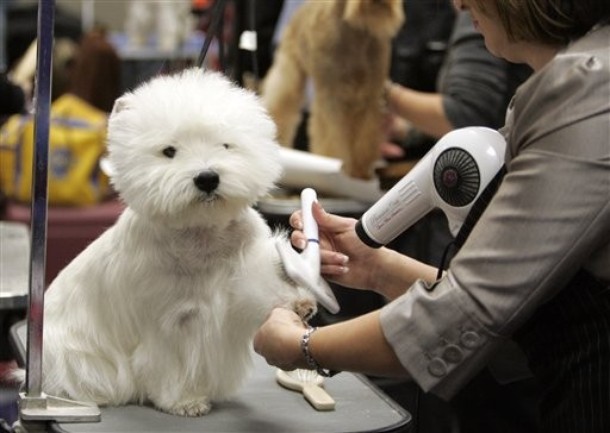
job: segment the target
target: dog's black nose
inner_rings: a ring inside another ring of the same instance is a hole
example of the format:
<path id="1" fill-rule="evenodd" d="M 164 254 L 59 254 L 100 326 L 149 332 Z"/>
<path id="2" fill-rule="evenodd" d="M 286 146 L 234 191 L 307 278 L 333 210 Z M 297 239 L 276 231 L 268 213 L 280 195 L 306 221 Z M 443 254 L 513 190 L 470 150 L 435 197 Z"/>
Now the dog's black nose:
<path id="1" fill-rule="evenodd" d="M 207 193 L 214 191 L 219 185 L 219 176 L 217 172 L 209 170 L 199 173 L 193 180 L 198 189 Z"/>

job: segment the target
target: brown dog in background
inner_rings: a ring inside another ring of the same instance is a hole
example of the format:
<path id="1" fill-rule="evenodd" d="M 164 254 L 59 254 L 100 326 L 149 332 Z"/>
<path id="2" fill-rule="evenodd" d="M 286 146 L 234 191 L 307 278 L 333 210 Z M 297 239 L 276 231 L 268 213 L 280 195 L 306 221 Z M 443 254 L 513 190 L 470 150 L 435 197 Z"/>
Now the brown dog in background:
<path id="1" fill-rule="evenodd" d="M 351 177 L 369 179 L 373 176 L 375 164 L 380 157 L 379 145 L 382 141 L 383 91 L 389 70 L 392 39 L 400 28 L 404 20 L 402 0 L 342 0 L 310 1 L 304 3 L 295 13 L 286 27 L 274 56 L 274 61 L 262 84 L 261 97 L 278 127 L 278 142 L 291 148 L 301 117 L 307 80 L 311 79 L 313 90 L 308 128 L 309 150 L 313 153 L 343 160 L 343 171 Z"/>

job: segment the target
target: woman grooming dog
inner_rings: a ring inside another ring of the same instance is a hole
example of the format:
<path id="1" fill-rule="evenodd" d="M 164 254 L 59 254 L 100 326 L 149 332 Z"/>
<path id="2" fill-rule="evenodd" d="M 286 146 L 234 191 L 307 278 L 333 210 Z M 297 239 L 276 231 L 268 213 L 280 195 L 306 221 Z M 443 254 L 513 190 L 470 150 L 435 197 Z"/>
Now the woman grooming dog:
<path id="1" fill-rule="evenodd" d="M 509 145 L 506 157 L 507 175 L 442 279 L 437 280 L 434 268 L 387 249 L 369 249 L 358 240 L 354 230 L 355 220 L 325 213 L 318 205 L 313 210 L 320 229 L 324 275 L 344 286 L 377 291 L 392 301 L 384 308 L 352 320 L 308 331 L 297 317 L 284 309 L 276 309 L 255 336 L 255 350 L 284 369 L 309 367 L 300 347 L 303 335 L 308 335 L 307 356 L 322 368 L 411 377 L 424 390 L 449 399 L 486 364 L 498 343 L 512 336 L 521 345 L 544 394 L 539 407 L 543 432 L 610 432 L 610 169 L 608 138 L 610 127 L 610 4 L 605 0 L 458 0 L 455 5 L 470 12 L 490 51 L 510 61 L 527 63 L 536 71 L 514 96 L 503 132 Z M 303 244 L 300 213 L 291 216 L 293 245 Z"/>

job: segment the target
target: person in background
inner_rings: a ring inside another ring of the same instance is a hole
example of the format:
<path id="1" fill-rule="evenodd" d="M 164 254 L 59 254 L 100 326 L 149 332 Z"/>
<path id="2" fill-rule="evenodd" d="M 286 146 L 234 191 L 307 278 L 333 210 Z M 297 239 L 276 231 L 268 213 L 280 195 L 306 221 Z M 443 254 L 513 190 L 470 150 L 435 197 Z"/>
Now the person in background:
<path id="1" fill-rule="evenodd" d="M 610 23 L 610 3 L 605 0 L 461 0 L 455 5 L 471 14 L 475 27 L 483 34 L 487 48 L 497 56 L 516 63 L 527 63 L 535 73 L 519 88 L 510 105 L 502 132 L 507 141 L 506 175 L 444 275 L 437 280 L 437 269 L 387 248 L 372 249 L 364 245 L 355 234 L 355 220 L 325 213 L 318 203 L 312 207 L 319 227 L 323 276 L 347 287 L 376 291 L 392 301 L 380 309 L 344 322 L 311 329 L 289 310 L 276 308 L 254 336 L 253 348 L 271 364 L 284 369 L 307 368 L 329 374 L 328 369 L 413 378 L 422 389 L 449 400 L 486 366 L 499 344 L 512 337 L 521 346 L 542 392 L 539 408 L 543 432 L 601 433 L 610 431 L 610 233 Z M 300 211 L 291 216 L 293 246 L 305 247 Z"/>
<path id="2" fill-rule="evenodd" d="M 78 52 L 74 60 L 73 70 L 68 88 L 69 92 L 82 99 L 103 112 L 110 113 L 115 101 L 121 94 L 121 61 L 117 52 L 107 39 L 105 29 L 95 28 L 84 34 L 80 42 Z"/>
<path id="3" fill-rule="evenodd" d="M 37 2 L 26 2 L 14 0 L 0 0 L 0 73 L 5 73 L 12 85 L 17 85 L 24 94 L 24 111 L 31 110 L 34 89 L 33 84 L 36 67 L 36 47 L 38 8 Z M 54 23 L 53 73 L 52 88 L 52 98 L 56 99 L 67 91 L 67 86 L 71 80 L 72 61 L 83 32 L 80 16 L 74 15 L 60 5 L 56 5 Z M 0 98 L 0 104 L 5 103 L 4 98 Z"/>
<path id="4" fill-rule="evenodd" d="M 397 130 L 397 137 L 390 134 L 390 138 L 399 141 L 401 150 L 395 155 L 412 159 L 422 156 L 432 146 L 435 141 L 453 129 L 469 126 L 484 126 L 496 129 L 503 125 L 506 109 L 517 87 L 529 77 L 532 71 L 528 65 L 512 63 L 493 55 L 486 49 L 484 39 L 474 26 L 471 17 L 467 12 L 462 11 L 457 13 L 445 56 L 438 75 L 436 91 L 432 92 L 418 90 L 389 81 L 386 87 L 386 99 L 390 113 L 396 118 L 406 121 L 407 126 L 396 120 L 392 123 L 402 127 Z"/>
<path id="5" fill-rule="evenodd" d="M 51 91 L 52 102 L 66 93 L 73 78 L 72 76 L 74 63 L 74 59 L 78 50 L 78 43 L 69 38 L 62 37 L 54 39 L 53 50 Z M 25 98 L 26 110 L 32 107 L 34 98 L 37 60 L 37 39 L 35 39 L 18 61 L 10 70 L 8 74 L 11 81 L 22 88 L 25 94 Z"/>

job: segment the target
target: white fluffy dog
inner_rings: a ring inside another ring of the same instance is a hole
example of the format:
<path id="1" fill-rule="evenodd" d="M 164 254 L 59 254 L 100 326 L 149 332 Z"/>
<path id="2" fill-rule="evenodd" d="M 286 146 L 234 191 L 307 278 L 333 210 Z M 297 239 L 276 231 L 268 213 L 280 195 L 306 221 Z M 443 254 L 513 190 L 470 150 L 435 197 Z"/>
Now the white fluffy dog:
<path id="1" fill-rule="evenodd" d="M 43 370 L 45 393 L 106 405 L 150 403 L 164 412 L 195 417 L 209 412 L 212 401 L 230 398 L 246 377 L 251 360 L 251 337 L 275 305 L 289 305 L 303 316 L 314 313 L 315 303 L 313 296 L 287 279 L 274 244 L 288 241 L 283 233 L 274 233 L 251 206 L 270 190 L 280 175 L 279 146 L 275 140 L 275 126 L 255 95 L 235 86 L 219 73 L 190 69 L 177 75 L 156 78 L 118 99 L 109 120 L 108 141 L 113 185 L 128 206 L 115 224 L 85 250 L 59 274 L 47 292 L 45 305 Z"/>

